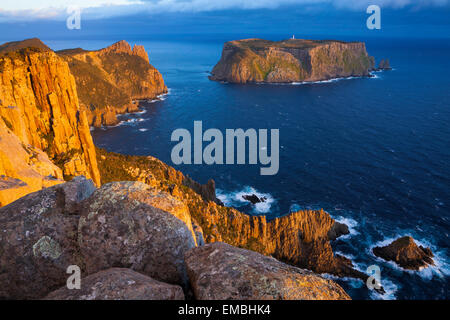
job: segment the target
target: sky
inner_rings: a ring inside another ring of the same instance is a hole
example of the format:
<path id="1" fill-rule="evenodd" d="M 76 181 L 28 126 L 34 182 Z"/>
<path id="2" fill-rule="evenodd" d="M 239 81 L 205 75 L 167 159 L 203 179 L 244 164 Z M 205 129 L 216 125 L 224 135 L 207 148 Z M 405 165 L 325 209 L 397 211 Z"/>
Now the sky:
<path id="1" fill-rule="evenodd" d="M 395 37 L 450 38 L 450 0 L 57 0 L 2 0 L 0 4 L 0 39 L 9 40 L 33 37 L 63 39 L 102 38 L 135 36 L 140 37 L 161 37 L 165 35 L 202 34 L 225 34 L 229 33 L 246 35 L 271 34 L 296 34 L 316 36 L 371 37 Z M 381 9 L 381 30 L 367 30 L 366 21 L 369 16 L 366 12 L 367 7 L 373 4 L 379 5 Z M 68 7 L 78 7 L 81 11 L 81 30 L 67 30 L 66 20 L 70 14 Z"/>

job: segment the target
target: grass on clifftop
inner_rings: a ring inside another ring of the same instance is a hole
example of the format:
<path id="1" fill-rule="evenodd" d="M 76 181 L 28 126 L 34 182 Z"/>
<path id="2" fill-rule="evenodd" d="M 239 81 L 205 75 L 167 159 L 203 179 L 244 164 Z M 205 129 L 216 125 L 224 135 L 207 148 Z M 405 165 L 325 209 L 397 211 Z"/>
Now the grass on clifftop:
<path id="1" fill-rule="evenodd" d="M 352 42 L 347 42 L 336 40 L 318 40 L 296 39 L 290 39 L 279 41 L 273 41 L 261 39 L 246 39 L 240 40 L 231 41 L 232 44 L 239 46 L 243 48 L 254 49 L 263 49 L 268 47 L 287 48 L 296 48 L 300 49 L 313 48 L 319 45 L 325 44 L 329 44 L 334 42 L 345 43 L 350 43 Z"/>

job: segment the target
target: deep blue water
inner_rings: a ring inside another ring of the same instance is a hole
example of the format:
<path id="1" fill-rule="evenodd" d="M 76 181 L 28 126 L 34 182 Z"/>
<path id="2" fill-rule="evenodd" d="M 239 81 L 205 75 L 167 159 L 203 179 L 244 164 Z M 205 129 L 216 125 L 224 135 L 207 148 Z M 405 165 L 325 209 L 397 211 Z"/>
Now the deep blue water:
<path id="1" fill-rule="evenodd" d="M 93 130 L 95 144 L 110 150 L 127 154 L 154 155 L 172 166 L 170 134 L 177 128 L 185 128 L 193 132 L 193 120 L 203 120 L 203 129 L 250 128 L 280 129 L 280 169 L 276 176 L 259 176 L 260 165 L 184 165 L 175 167 L 204 184 L 209 178 L 215 179 L 221 200 L 251 214 L 265 214 L 270 218 L 301 208 L 323 208 L 336 218 L 352 225 L 352 234 L 333 243 L 334 250 L 351 258 L 358 268 L 364 272 L 369 265 L 375 264 L 381 267 L 381 281 L 388 293 L 382 296 L 371 293 L 362 282 L 351 280 L 338 280 L 353 298 L 449 299 L 450 167 L 450 44 L 448 40 L 366 40 L 368 52 L 378 59 L 389 57 L 394 71 L 378 73 L 376 78 L 358 78 L 325 83 L 298 85 L 235 85 L 209 81 L 207 75 L 220 57 L 223 41 L 231 38 L 212 40 L 198 38 L 168 41 L 130 41 L 144 44 L 149 53 L 151 63 L 161 71 L 170 90 L 164 100 L 144 104 L 145 114 L 125 115 L 122 120 L 137 119 L 112 128 Z M 436 266 L 419 272 L 407 272 L 372 256 L 370 249 L 375 244 L 408 234 L 423 244 L 432 248 L 436 255 Z M 106 41 L 81 41 L 75 44 L 58 41 L 45 41 L 54 49 L 81 46 L 87 49 L 98 49 L 111 43 Z M 255 208 L 240 200 L 239 193 L 248 191 L 266 195 L 271 203 Z"/>

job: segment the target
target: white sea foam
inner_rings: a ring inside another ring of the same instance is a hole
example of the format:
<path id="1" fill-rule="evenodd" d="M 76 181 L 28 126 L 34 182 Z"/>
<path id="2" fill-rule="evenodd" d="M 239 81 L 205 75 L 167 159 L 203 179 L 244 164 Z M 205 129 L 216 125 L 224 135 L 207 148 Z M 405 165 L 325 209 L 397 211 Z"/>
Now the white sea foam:
<path id="1" fill-rule="evenodd" d="M 363 285 L 364 287 L 364 282 L 360 279 L 353 278 L 349 277 L 340 277 L 330 274 L 326 273 L 322 273 L 321 276 L 327 279 L 337 281 L 335 280 L 339 280 L 347 282 L 351 287 L 356 288 L 361 288 Z"/>
<path id="2" fill-rule="evenodd" d="M 386 279 L 382 277 L 381 280 L 381 284 L 385 292 L 383 294 L 378 292 L 374 290 L 370 290 L 371 294 L 370 295 L 372 299 L 383 300 L 394 300 L 396 299 L 396 295 L 395 295 L 398 290 L 398 286 L 388 279 Z"/>
<path id="3" fill-rule="evenodd" d="M 243 198 L 244 195 L 250 195 L 254 194 L 259 198 L 265 198 L 265 201 L 258 203 L 254 205 L 254 212 L 260 214 L 264 213 L 268 213 L 275 200 L 269 193 L 262 193 L 249 186 L 246 186 L 241 190 L 228 193 L 222 190 L 218 189 L 216 191 L 217 198 L 223 202 L 226 206 L 237 207 L 242 207 L 251 203 Z"/>
<path id="4" fill-rule="evenodd" d="M 333 217 L 337 222 L 342 223 L 348 226 L 349 230 L 349 234 L 345 235 L 339 237 L 339 239 L 347 239 L 351 237 L 359 234 L 359 233 L 356 229 L 358 225 L 358 222 L 355 220 L 351 218 L 340 216 L 336 217 Z"/>
<path id="5" fill-rule="evenodd" d="M 149 119 L 139 118 L 130 118 L 132 119 L 123 120 L 118 123 L 116 125 L 106 126 L 102 127 L 105 128 L 113 128 L 125 125 L 135 125 L 140 122 L 142 122 L 147 120 Z"/>
<path id="6" fill-rule="evenodd" d="M 157 98 L 153 99 L 150 99 L 144 100 L 145 102 L 150 103 L 154 103 L 159 101 L 163 101 L 167 99 L 167 97 L 171 92 L 172 91 L 169 87 L 168 90 L 168 92 L 166 93 L 161 94 L 155 97 Z"/>
<path id="7" fill-rule="evenodd" d="M 150 129 L 144 128 L 139 129 L 140 132 L 145 132 L 149 130 Z"/>

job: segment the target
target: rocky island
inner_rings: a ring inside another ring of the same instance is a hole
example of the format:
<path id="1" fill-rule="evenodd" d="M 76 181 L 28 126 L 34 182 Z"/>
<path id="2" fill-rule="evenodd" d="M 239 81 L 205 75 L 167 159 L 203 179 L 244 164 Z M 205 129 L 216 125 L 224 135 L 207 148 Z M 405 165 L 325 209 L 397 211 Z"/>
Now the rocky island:
<path id="1" fill-rule="evenodd" d="M 347 42 L 332 40 L 313 40 L 291 39 L 277 42 L 259 39 L 246 39 L 227 42 L 224 46 L 221 58 L 211 73 L 210 80 L 223 81 L 234 83 L 278 83 L 309 82 L 354 76 L 369 76 L 375 65 L 375 59 L 368 55 L 364 42 Z"/>

